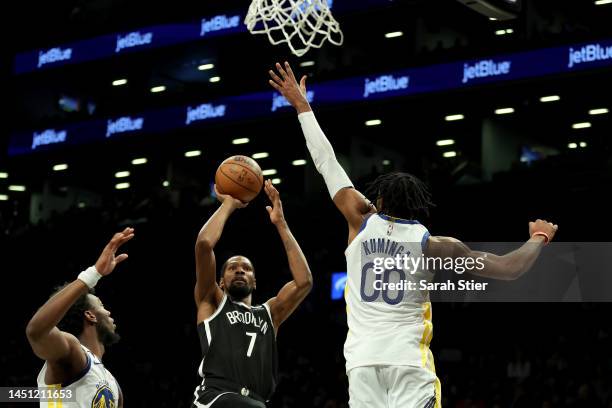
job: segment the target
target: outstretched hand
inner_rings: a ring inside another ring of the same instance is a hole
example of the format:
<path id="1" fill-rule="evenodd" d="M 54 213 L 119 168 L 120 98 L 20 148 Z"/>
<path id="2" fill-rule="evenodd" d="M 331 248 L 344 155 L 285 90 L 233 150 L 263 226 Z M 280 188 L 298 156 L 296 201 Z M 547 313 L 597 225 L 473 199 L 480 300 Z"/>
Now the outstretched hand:
<path id="1" fill-rule="evenodd" d="M 279 226 L 283 225 L 285 222 L 284 214 L 280 197 L 278 190 L 277 190 L 269 179 L 265 181 L 264 188 L 266 194 L 271 202 L 272 206 L 266 206 L 266 210 L 268 211 L 271 221 L 274 225 Z"/>
<path id="2" fill-rule="evenodd" d="M 269 72 L 271 79 L 269 81 L 270 85 L 285 97 L 290 104 L 300 113 L 311 111 L 311 109 L 307 99 L 306 82 L 307 75 L 303 75 L 300 80 L 299 84 L 288 62 L 284 62 L 284 68 L 280 63 L 276 63 L 275 66 L 278 74 L 271 70 Z"/>
<path id="3" fill-rule="evenodd" d="M 117 256 L 116 253 L 119 248 L 134 237 L 134 228 L 128 227 L 121 232 L 115 234 L 108 244 L 104 248 L 95 265 L 97 271 L 100 275 L 105 276 L 110 274 L 118 264 L 129 258 L 127 254 L 123 253 Z"/>

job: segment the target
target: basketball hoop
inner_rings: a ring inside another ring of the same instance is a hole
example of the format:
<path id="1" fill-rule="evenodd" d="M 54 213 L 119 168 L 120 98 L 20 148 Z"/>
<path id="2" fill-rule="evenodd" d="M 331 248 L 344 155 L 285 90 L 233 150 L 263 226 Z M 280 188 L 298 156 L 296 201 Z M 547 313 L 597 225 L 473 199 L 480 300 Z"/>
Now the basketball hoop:
<path id="1" fill-rule="evenodd" d="M 311 47 L 320 48 L 326 40 L 335 45 L 343 45 L 343 34 L 338 23 L 333 16 L 326 0 L 252 0 L 244 22 L 251 34 L 267 34 L 269 40 L 274 46 L 283 43 L 287 43 L 293 54 L 299 57 L 303 56 Z"/>

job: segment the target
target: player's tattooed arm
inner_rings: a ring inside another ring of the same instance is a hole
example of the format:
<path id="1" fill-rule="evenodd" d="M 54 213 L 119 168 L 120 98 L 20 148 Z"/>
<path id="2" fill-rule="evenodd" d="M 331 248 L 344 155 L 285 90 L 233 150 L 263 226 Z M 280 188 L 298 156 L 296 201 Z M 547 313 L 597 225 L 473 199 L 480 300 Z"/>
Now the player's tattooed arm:
<path id="1" fill-rule="evenodd" d="M 284 216 L 282 205 L 278 191 L 268 179 L 263 187 L 272 204 L 266 207 L 271 221 L 276 227 L 282 240 L 287 256 L 293 280 L 284 285 L 275 298 L 271 298 L 267 303 L 270 309 L 275 329 L 277 329 L 293 312 L 299 305 L 310 291 L 313 283 L 312 276 L 309 266 L 303 253 L 297 241 L 290 230 Z"/>
<path id="2" fill-rule="evenodd" d="M 29 342 L 35 354 L 40 358 L 48 361 L 52 364 L 57 361 L 73 367 L 83 367 L 86 362 L 86 357 L 81 348 L 78 339 L 73 335 L 59 330 L 57 326 L 73 304 L 84 294 L 88 292 L 88 287 L 83 280 L 77 279 L 59 292 L 50 298 L 34 315 L 26 327 L 26 334 Z M 127 254 L 115 255 L 118 249 L 125 243 L 134 237 L 134 231 L 131 227 L 114 235 L 110 242 L 104 248 L 95 265 L 97 273 L 103 276 L 110 274 L 119 263 L 128 258 Z"/>
<path id="3" fill-rule="evenodd" d="M 216 281 L 216 263 L 214 249 L 222 234 L 225 224 L 232 213 L 237 209 L 246 207 L 246 204 L 228 195 L 220 194 L 215 185 L 215 191 L 218 199 L 221 203 L 221 205 L 203 226 L 200 231 L 197 237 L 195 247 L 196 269 L 196 283 L 194 291 L 194 296 L 197 307 L 203 302 L 212 303 L 219 303 L 223 294 Z"/>
<path id="4" fill-rule="evenodd" d="M 529 223 L 530 239 L 517 249 L 502 256 L 486 252 L 474 251 L 457 239 L 448 237 L 430 237 L 425 251 L 427 257 L 455 258 L 459 257 L 466 258 L 478 259 L 485 265 L 482 270 L 474 269 L 469 272 L 475 275 L 498 280 L 515 280 L 531 269 L 539 255 L 544 244 L 552 240 L 559 226 L 540 219 Z"/>

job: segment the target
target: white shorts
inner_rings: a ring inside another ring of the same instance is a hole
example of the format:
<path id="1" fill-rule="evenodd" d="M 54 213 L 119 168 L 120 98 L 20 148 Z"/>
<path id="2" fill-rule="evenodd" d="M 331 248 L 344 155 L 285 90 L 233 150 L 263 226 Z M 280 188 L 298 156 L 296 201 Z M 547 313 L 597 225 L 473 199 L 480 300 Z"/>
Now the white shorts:
<path id="1" fill-rule="evenodd" d="M 349 408 L 441 408 L 440 383 L 434 372 L 422 367 L 412 366 L 365 366 L 353 368 L 347 373 L 349 382 Z"/>

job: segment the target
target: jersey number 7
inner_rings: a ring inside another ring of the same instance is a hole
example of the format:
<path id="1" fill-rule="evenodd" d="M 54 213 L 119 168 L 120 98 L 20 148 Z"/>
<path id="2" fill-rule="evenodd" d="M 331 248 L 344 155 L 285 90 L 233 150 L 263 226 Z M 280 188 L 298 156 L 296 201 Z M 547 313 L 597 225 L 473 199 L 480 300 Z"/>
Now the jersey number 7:
<path id="1" fill-rule="evenodd" d="M 247 352 L 247 357 L 249 357 L 253 354 L 252 353 L 255 343 L 257 335 L 257 333 L 253 332 L 246 332 L 246 335 L 250 337 L 251 337 L 250 343 Z"/>

